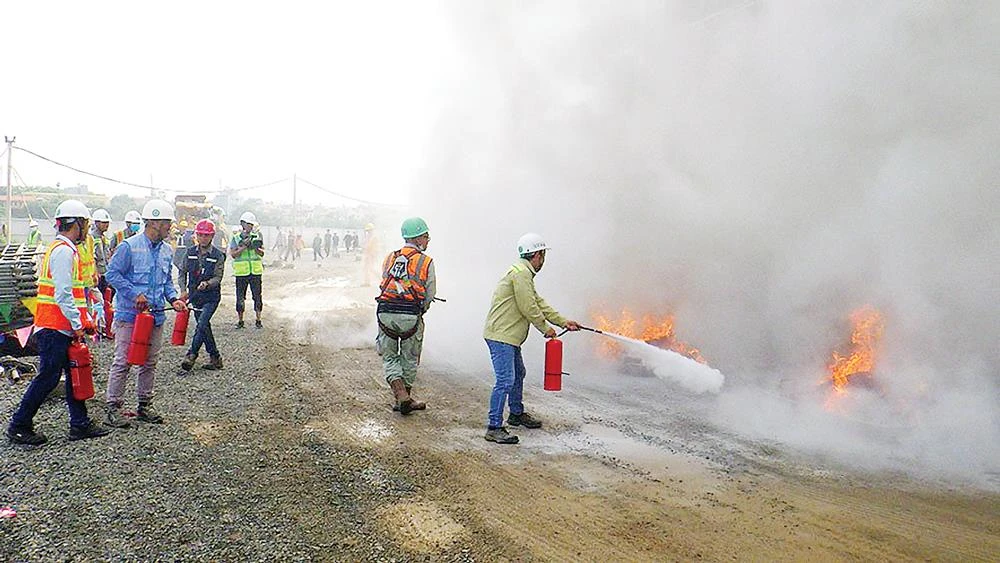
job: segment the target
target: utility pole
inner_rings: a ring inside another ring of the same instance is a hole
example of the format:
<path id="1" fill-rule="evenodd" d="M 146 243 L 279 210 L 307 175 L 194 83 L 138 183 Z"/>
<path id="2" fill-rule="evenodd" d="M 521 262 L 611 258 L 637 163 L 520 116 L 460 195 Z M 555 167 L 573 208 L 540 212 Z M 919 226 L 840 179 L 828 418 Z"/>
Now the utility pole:
<path id="1" fill-rule="evenodd" d="M 292 205 L 292 220 L 294 221 L 298 219 L 297 212 L 297 173 L 293 173 L 293 182 Z"/>
<path id="2" fill-rule="evenodd" d="M 12 146 L 15 141 L 16 137 L 9 137 L 5 136 L 5 141 L 7 144 L 7 198 L 6 221 L 6 231 L 5 235 L 9 242 L 11 240 L 12 228 L 11 222 L 12 220 L 12 195 L 11 172 Z"/>

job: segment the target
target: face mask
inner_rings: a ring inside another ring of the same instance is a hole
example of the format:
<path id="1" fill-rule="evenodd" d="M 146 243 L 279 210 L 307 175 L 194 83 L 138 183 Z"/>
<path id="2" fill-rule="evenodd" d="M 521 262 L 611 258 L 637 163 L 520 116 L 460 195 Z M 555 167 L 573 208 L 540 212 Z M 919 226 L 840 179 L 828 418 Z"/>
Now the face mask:
<path id="1" fill-rule="evenodd" d="M 139 228 L 139 224 L 133 224 L 128 226 L 129 231 L 133 233 L 134 233 L 138 232 Z"/>

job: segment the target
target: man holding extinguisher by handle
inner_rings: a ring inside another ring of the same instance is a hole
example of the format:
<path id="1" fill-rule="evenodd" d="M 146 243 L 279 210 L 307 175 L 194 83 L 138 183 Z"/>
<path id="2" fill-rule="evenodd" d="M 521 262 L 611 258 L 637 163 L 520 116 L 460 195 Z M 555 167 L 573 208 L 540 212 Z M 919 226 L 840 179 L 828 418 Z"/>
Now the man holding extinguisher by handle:
<path id="1" fill-rule="evenodd" d="M 534 278 L 544 265 L 546 251 L 549 247 L 541 237 L 534 233 L 527 233 L 518 240 L 517 248 L 520 259 L 512 265 L 495 289 L 483 336 L 489 349 L 495 377 L 495 384 L 491 395 L 486 440 L 502 444 L 516 444 L 519 440 L 517 436 L 511 435 L 503 425 L 503 414 L 505 403 L 509 406 L 508 425 L 533 429 L 540 428 L 543 424 L 526 412 L 522 403 L 523 383 L 526 372 L 520 347 L 528 337 L 529 326 L 533 326 L 547 338 L 555 338 L 556 332 L 549 323 L 574 331 L 580 330 L 579 324 L 563 317 L 543 300 L 536 292 Z"/>
<path id="2" fill-rule="evenodd" d="M 38 446 L 48 441 L 42 433 L 34 430 L 33 418 L 48 395 L 58 384 L 60 375 L 66 373 L 66 399 L 70 417 L 70 440 L 86 439 L 107 435 L 110 430 L 89 419 L 85 401 L 74 398 L 69 370 L 69 346 L 75 340 L 82 339 L 84 334 L 93 334 L 95 329 L 93 319 L 89 316 L 85 292 L 90 283 L 85 277 L 76 243 L 86 237 L 90 211 L 83 203 L 75 200 L 67 200 L 60 204 L 55 213 L 57 236 L 45 253 L 39 272 L 37 305 L 34 318 L 40 358 L 39 371 L 28 387 L 6 431 L 7 438 L 13 443 Z"/>
<path id="3" fill-rule="evenodd" d="M 138 405 L 136 416 L 138 421 L 155 424 L 163 424 L 163 417 L 153 409 L 155 370 L 162 341 L 165 318 L 164 307 L 167 302 L 178 313 L 186 307 L 172 281 L 173 249 L 163 241 L 169 237 L 174 216 L 173 206 L 162 199 L 152 199 L 144 205 L 141 215 L 145 228 L 136 235 L 125 239 L 115 250 L 105 275 L 108 283 L 115 289 L 114 305 L 115 315 L 113 327 L 115 339 L 115 351 L 106 394 L 106 424 L 120 428 L 128 427 L 129 423 L 121 414 L 125 384 L 130 370 L 127 358 L 137 314 L 150 311 L 154 318 L 149 351 L 146 362 L 138 368 L 137 389 Z"/>

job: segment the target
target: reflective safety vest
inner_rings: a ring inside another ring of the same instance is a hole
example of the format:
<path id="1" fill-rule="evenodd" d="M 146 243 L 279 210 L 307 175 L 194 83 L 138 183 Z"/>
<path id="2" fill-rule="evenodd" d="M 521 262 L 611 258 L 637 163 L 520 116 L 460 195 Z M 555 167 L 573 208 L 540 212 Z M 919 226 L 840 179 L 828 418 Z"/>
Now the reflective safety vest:
<path id="1" fill-rule="evenodd" d="M 402 302 L 421 305 L 426 297 L 426 287 L 432 259 L 414 247 L 406 246 L 389 254 L 384 261 L 380 296 L 375 299 L 380 302 Z"/>
<path id="2" fill-rule="evenodd" d="M 234 276 L 241 277 L 251 275 L 262 275 L 263 271 L 262 257 L 251 249 L 246 249 L 235 257 L 233 263 L 233 268 Z M 234 244 L 239 247 L 245 233 L 241 232 L 234 236 Z"/>
<path id="3" fill-rule="evenodd" d="M 55 286 L 50 268 L 50 257 L 53 250 L 61 245 L 71 249 L 73 253 L 73 257 L 71 277 L 74 306 L 80 311 L 81 321 L 85 327 L 92 322 L 89 316 L 85 292 L 88 282 L 83 278 L 79 254 L 75 246 L 61 239 L 57 239 L 47 249 L 39 271 L 37 303 L 34 319 L 34 323 L 37 327 L 68 331 L 73 330 L 69 320 L 63 313 L 55 299 Z"/>
<path id="4" fill-rule="evenodd" d="M 97 284 L 97 271 L 95 253 L 94 251 L 95 243 L 93 236 L 88 234 L 85 239 L 77 244 L 80 262 L 81 274 L 84 280 L 87 280 L 89 287 L 95 287 Z"/>
<path id="5" fill-rule="evenodd" d="M 29 246 L 38 246 L 41 242 L 41 233 L 37 230 L 30 231 L 27 238 L 26 244 Z"/>

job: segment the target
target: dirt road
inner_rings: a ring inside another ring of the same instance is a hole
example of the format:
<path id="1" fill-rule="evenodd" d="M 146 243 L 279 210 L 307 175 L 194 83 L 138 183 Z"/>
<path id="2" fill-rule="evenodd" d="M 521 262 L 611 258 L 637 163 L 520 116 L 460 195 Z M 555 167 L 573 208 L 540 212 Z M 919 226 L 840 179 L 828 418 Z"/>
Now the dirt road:
<path id="1" fill-rule="evenodd" d="M 449 373 L 421 373 L 418 390 L 430 409 L 405 418 L 389 411 L 390 397 L 371 343 L 372 288 L 358 288 L 359 264 L 343 257 L 313 271 L 311 262 L 269 274 L 270 315 L 281 314 L 290 335 L 273 331 L 271 394 L 275 402 L 292 393 L 311 407 L 290 422 L 289 437 L 377 458 L 379 465 L 363 472 L 363 478 L 382 488 L 403 492 L 385 499 L 370 499 L 360 519 L 384 533 L 408 554 L 445 558 L 466 555 L 478 560 L 884 560 L 991 560 L 1000 552 L 1000 497 L 994 494 L 934 490 L 903 478 L 873 478 L 814 468 L 804 472 L 782 462 L 780 452 L 764 450 L 754 457 L 725 455 L 723 439 L 666 435 L 658 428 L 652 441 L 646 428 L 614 418 L 612 409 L 565 409 L 566 415 L 546 411 L 546 429 L 520 432 L 530 437 L 519 446 L 501 447 L 481 439 L 490 380 Z M 586 397 L 568 396 L 566 402 Z"/>

